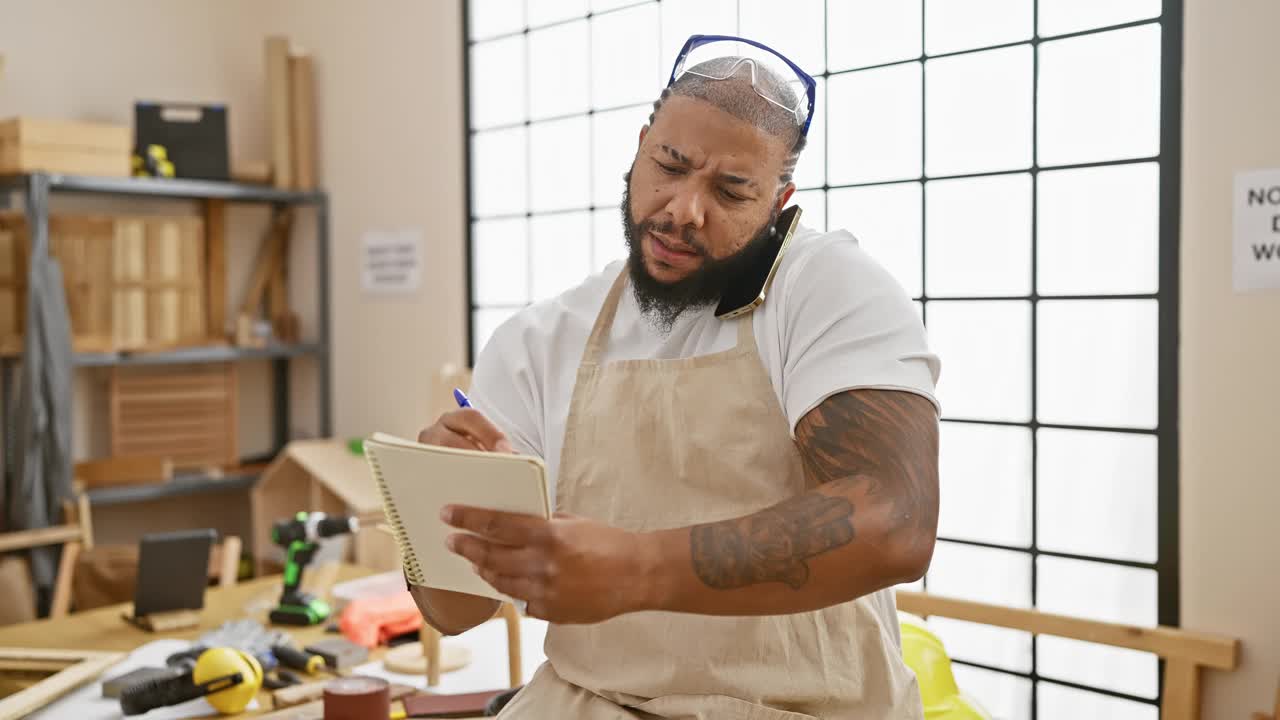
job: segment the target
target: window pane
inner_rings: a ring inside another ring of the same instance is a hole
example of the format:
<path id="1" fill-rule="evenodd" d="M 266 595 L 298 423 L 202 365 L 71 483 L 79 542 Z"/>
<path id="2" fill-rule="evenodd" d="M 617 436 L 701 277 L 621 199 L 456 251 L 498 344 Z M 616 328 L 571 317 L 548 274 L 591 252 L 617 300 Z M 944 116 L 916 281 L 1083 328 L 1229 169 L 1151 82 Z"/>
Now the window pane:
<path id="1" fill-rule="evenodd" d="M 1076 683 L 1151 698 L 1156 698 L 1158 683 L 1158 658 L 1153 654 L 1064 638 L 1042 635 L 1037 644 L 1037 670 L 1041 675 Z"/>
<path id="2" fill-rule="evenodd" d="M 802 226 L 821 231 L 826 231 L 826 194 L 822 189 L 817 190 L 801 191 L 794 193 L 788 205 L 799 205 L 802 209 L 800 220 Z"/>
<path id="3" fill-rule="evenodd" d="M 591 102 L 593 109 L 608 108 L 641 102 L 654 102 L 662 89 L 658 82 L 659 66 L 658 7 L 655 3 L 642 6 L 605 14 L 592 19 L 591 56 Z"/>
<path id="4" fill-rule="evenodd" d="M 961 666 L 954 666 L 953 672 L 959 688 L 964 693 L 974 698 L 991 717 L 1001 720 L 1030 720 L 1032 686 L 1028 679 L 984 669 Z"/>
<path id="5" fill-rule="evenodd" d="M 523 304 L 528 302 L 528 237 L 527 222 L 524 217 L 509 219 L 481 221 L 474 223 L 472 238 L 473 301 L 477 305 L 510 304 Z"/>
<path id="6" fill-rule="evenodd" d="M 932 55 L 985 47 L 1030 39 L 1032 35 L 1033 13 L 1033 0 L 926 0 L 925 31 L 925 44 L 927 53 Z"/>
<path id="7" fill-rule="evenodd" d="M 598 272 L 610 263 L 627 258 L 627 250 L 623 232 L 620 207 L 595 210 L 592 214 L 593 230 L 593 251 L 591 272 Z"/>
<path id="8" fill-rule="evenodd" d="M 590 198 L 588 145 L 584 141 L 589 132 L 587 116 L 577 116 L 566 119 L 534 124 L 530 128 L 532 184 L 531 189 L 531 203 L 533 212 L 572 208 L 586 208 Z"/>
<path id="9" fill-rule="evenodd" d="M 522 30 L 524 26 L 524 0 L 471 0 L 467 3 L 469 10 L 469 30 L 471 38 L 483 38 Z"/>
<path id="10" fill-rule="evenodd" d="M 471 121 L 473 129 L 522 122 L 526 116 L 525 57 L 525 35 L 517 35 L 507 38 L 474 44 L 471 51 Z"/>
<path id="11" fill-rule="evenodd" d="M 665 87 L 679 51 L 690 36 L 696 34 L 738 35 L 738 15 L 737 0 L 664 0 L 660 4 L 662 31 L 662 47 L 660 63 L 660 83 Z"/>
<path id="12" fill-rule="evenodd" d="M 590 0 L 591 9 L 593 13 L 598 13 L 630 5 L 634 5 L 647 0 Z"/>
<path id="13" fill-rule="evenodd" d="M 1039 34 L 1049 36 L 1108 26 L 1157 17 L 1161 14 L 1161 0 L 1039 0 L 1038 14 Z"/>
<path id="14" fill-rule="evenodd" d="M 472 351 L 474 356 L 478 357 L 496 329 L 505 321 L 518 312 L 518 308 L 495 308 L 491 309 L 475 309 L 472 314 L 473 326 Z"/>
<path id="15" fill-rule="evenodd" d="M 472 137 L 472 182 L 471 194 L 474 214 L 478 217 L 527 212 L 527 170 L 526 127 L 519 126 L 514 128 L 476 133 Z"/>
<path id="16" fill-rule="evenodd" d="M 1037 608 L 1043 611 L 1105 621 L 1146 626 L 1155 626 L 1157 619 L 1156 571 L 1095 562 L 1040 556 L 1037 560 Z"/>
<path id="17" fill-rule="evenodd" d="M 938 617 L 932 617 L 927 624 L 942 640 L 949 657 L 1003 668 L 1014 671 L 1031 672 L 1031 637 L 1029 633 L 988 625 Z"/>
<path id="18" fill-rule="evenodd" d="M 527 4 L 529 25 L 534 27 L 571 18 L 582 17 L 588 12 L 588 0 L 529 0 Z"/>
<path id="19" fill-rule="evenodd" d="M 591 273 L 591 237 L 590 212 L 573 212 L 534 217 L 530 222 L 532 270 L 532 300 L 537 301 L 552 297 L 580 283 Z"/>
<path id="20" fill-rule="evenodd" d="M 932 181 L 926 184 L 926 252 L 928 293 L 932 296 L 988 296 L 1029 294 L 1031 281 L 1031 179 L 1028 174 L 967 179 Z"/>
<path id="21" fill-rule="evenodd" d="M 926 172 L 930 177 L 1030 167 L 1032 159 L 1032 49 L 1028 44 L 1016 47 L 969 54 L 928 61 L 926 65 L 926 134 Z"/>
<path id="22" fill-rule="evenodd" d="M 815 95 L 815 113 L 806 140 L 806 146 L 802 152 L 793 175 L 793 180 L 798 188 L 813 188 L 822 186 L 826 181 L 826 134 L 825 121 L 827 97 L 826 90 L 826 82 L 824 78 L 816 78 Z"/>
<path id="23" fill-rule="evenodd" d="M 1043 172 L 1039 175 L 1038 188 L 1038 290 L 1042 294 L 1154 293 L 1158 290 L 1159 242 L 1159 163 L 1138 164 Z"/>
<path id="24" fill-rule="evenodd" d="M 922 146 L 921 63 L 908 64 L 830 77 L 828 84 L 829 108 L 828 123 L 840 131 L 829 133 L 829 182 L 834 185 L 916 178 L 920 176 Z"/>
<path id="25" fill-rule="evenodd" d="M 1160 74 L 1160 26 L 1151 25 L 1040 44 L 1040 78 L 1038 90 L 1038 163 L 1043 166 L 1153 156 L 1159 152 Z"/>
<path id="26" fill-rule="evenodd" d="M 928 303 L 927 312 L 929 341 L 934 350 L 948 365 L 940 379 L 937 390 L 944 417 L 1025 422 L 1030 421 L 1030 303 L 1021 301 L 941 301 Z"/>
<path id="27" fill-rule="evenodd" d="M 853 234 L 863 249 L 890 272 L 912 297 L 921 295 L 921 185 L 917 183 L 902 183 L 889 186 L 839 189 L 831 191 L 828 198 L 828 228 L 847 230 Z"/>
<path id="28" fill-rule="evenodd" d="M 1031 545 L 1031 432 L 1026 428 L 943 422 L 941 426 L 940 449 L 940 485 L 941 501 L 938 534 L 945 537 L 1027 547 Z"/>
<path id="29" fill-rule="evenodd" d="M 1154 705 L 1097 694 L 1042 681 L 1037 688 L 1037 697 L 1039 716 L 1042 720 L 1078 720 L 1083 717 L 1095 720 L 1158 720 L 1159 715 L 1158 708 Z"/>
<path id="30" fill-rule="evenodd" d="M 1038 546 L 1043 549 L 1073 554 L 1152 562 L 1157 560 L 1157 440 L 1155 436 L 1145 435 L 1050 429 L 1041 429 L 1038 436 Z"/>
<path id="31" fill-rule="evenodd" d="M 1154 428 L 1157 420 L 1158 336 L 1156 300 L 1069 300 L 1040 302 L 1038 319 L 1038 419 L 1043 422 L 1067 424 Z"/>
<path id="32" fill-rule="evenodd" d="M 784 55 L 810 75 L 817 75 L 825 70 L 824 0 L 789 0 L 784 11 L 780 12 L 777 0 L 739 0 L 740 35 L 761 43 Z"/>
<path id="33" fill-rule="evenodd" d="M 927 577 L 928 592 L 944 596 L 1023 608 L 1030 607 L 1031 569 L 1031 556 L 1027 553 L 970 546 L 938 540 Z"/>
<path id="34" fill-rule="evenodd" d="M 841 0 L 827 3 L 827 51 L 831 71 L 876 65 L 918 57 L 921 53 L 921 8 L 919 2 L 885 2 L 881 0 Z"/>
<path id="35" fill-rule="evenodd" d="M 529 64 L 531 117 L 536 119 L 587 111 L 589 105 L 588 96 L 588 27 L 585 20 L 530 32 L 528 36 L 530 56 Z M 556 3 L 530 3 L 535 7 L 544 7 Z"/>
<path id="36" fill-rule="evenodd" d="M 629 170 L 637 152 L 640 130 L 647 122 L 652 107 L 646 105 L 600 113 L 591 115 L 592 135 L 592 167 L 593 203 L 598 206 L 605 206 L 619 203 L 624 187 L 623 175 Z"/>

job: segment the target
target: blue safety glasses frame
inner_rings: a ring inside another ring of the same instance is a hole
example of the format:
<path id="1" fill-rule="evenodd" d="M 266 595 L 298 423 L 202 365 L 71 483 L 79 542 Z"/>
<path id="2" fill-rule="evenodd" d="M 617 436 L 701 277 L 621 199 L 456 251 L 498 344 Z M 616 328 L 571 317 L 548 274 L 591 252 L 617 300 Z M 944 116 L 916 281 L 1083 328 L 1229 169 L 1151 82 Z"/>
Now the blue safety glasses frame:
<path id="1" fill-rule="evenodd" d="M 712 43 L 726 41 L 744 43 L 769 53 L 784 62 L 796 75 L 804 85 L 807 104 L 802 133 L 806 138 L 811 123 L 816 102 L 816 81 L 787 57 L 763 44 L 746 38 L 724 35 L 706 35 L 696 34 L 689 37 L 679 53 L 671 72 L 667 87 L 674 83 L 689 54 L 696 49 Z M 798 113 L 799 107 L 788 108 L 776 99 L 769 97 L 756 88 L 754 74 L 755 68 L 753 63 L 752 68 L 753 76 L 752 81 L 757 93 L 765 100 L 792 113 Z"/>

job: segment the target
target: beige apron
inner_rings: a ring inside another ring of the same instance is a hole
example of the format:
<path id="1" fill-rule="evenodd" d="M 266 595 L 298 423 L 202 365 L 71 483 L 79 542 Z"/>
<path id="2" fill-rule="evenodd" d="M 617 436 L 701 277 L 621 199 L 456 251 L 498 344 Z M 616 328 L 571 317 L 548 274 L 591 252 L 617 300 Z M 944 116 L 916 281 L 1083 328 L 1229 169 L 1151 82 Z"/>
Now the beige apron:
<path id="1" fill-rule="evenodd" d="M 548 660 L 500 716 L 517 720 L 564 718 L 671 718 L 777 720 L 811 718 L 922 718 L 916 679 L 902 662 L 894 631 L 884 625 L 877 610 L 885 597 L 870 596 L 815 612 L 763 617 L 715 617 L 662 612 L 631 613 L 596 625 L 551 625 L 545 644 Z M 625 268 L 606 298 L 587 343 L 567 418 L 556 496 L 557 509 L 635 531 L 661 530 L 732 518 L 758 511 L 806 490 L 800 455 L 790 436 L 788 424 L 757 351 L 750 314 L 737 319 L 737 346 L 727 351 L 685 359 L 600 362 L 627 277 Z"/>

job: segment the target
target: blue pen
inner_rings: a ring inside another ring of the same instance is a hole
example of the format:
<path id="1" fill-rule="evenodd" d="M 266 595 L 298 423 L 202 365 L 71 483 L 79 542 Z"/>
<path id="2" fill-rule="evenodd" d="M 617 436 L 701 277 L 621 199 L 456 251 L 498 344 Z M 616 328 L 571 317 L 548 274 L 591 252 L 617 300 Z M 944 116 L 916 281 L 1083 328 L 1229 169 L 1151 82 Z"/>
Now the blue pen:
<path id="1" fill-rule="evenodd" d="M 467 397 L 462 390 L 455 388 L 453 394 L 457 403 L 460 408 L 470 408 L 472 407 Z"/>

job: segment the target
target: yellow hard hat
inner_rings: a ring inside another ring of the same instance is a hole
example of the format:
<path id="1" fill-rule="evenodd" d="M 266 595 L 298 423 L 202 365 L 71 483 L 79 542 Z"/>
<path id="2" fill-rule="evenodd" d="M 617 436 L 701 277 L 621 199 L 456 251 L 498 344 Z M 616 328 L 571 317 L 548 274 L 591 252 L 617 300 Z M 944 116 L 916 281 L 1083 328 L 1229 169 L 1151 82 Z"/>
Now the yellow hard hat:
<path id="1" fill-rule="evenodd" d="M 215 709 L 224 714 L 234 714 L 242 712 L 253 700 L 261 687 L 263 679 L 263 672 L 260 664 L 255 657 L 243 651 L 226 647 L 208 649 L 200 655 L 193 670 L 193 682 L 200 684 L 237 673 L 241 673 L 242 681 L 220 690 L 211 693 L 205 697 Z"/>
<path id="2" fill-rule="evenodd" d="M 905 613 L 899 613 L 904 661 L 916 676 L 924 708 L 926 720 L 991 720 L 991 716 L 974 701 L 959 690 L 952 671 L 951 662 L 940 639 L 926 628 L 922 620 Z"/>

